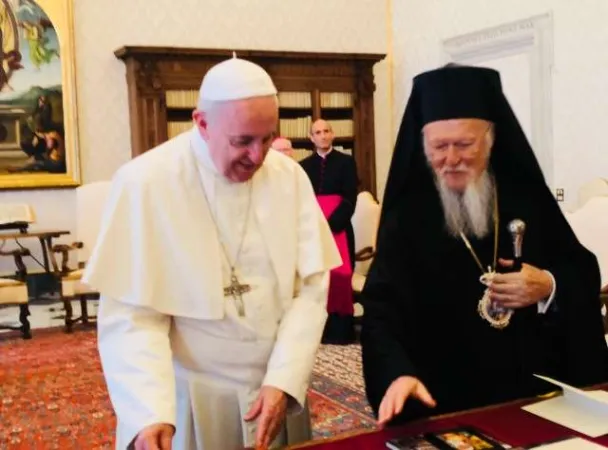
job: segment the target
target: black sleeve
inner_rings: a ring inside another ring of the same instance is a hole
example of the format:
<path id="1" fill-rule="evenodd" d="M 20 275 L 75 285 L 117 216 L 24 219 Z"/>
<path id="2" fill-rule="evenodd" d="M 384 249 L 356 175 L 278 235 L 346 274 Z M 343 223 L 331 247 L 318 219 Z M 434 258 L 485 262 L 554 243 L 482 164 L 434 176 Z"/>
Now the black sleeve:
<path id="1" fill-rule="evenodd" d="M 547 314 L 546 320 L 550 321 L 559 327 L 560 342 L 556 344 L 562 347 L 562 354 L 565 359 L 562 365 L 566 373 L 562 375 L 563 381 L 578 386 L 587 386 L 608 381 L 608 348 L 605 341 L 600 299 L 601 277 L 596 256 L 585 248 L 577 239 L 552 196 L 547 202 L 547 210 L 543 215 L 543 229 L 547 231 L 543 249 L 546 256 L 547 265 L 543 268 L 552 273 L 556 282 L 556 290 L 552 305 Z"/>
<path id="2" fill-rule="evenodd" d="M 386 225 L 379 235 L 377 247 L 377 254 L 370 269 L 362 295 L 364 311 L 361 336 L 363 371 L 366 393 L 369 403 L 376 414 L 386 391 L 394 380 L 402 376 L 415 376 L 416 372 L 403 344 L 406 312 L 405 303 L 412 298 L 411 293 L 412 288 L 408 280 L 412 273 L 407 267 L 404 250 L 405 245 L 399 245 L 398 220 L 390 224 L 391 217 L 387 217 Z"/>
<path id="3" fill-rule="evenodd" d="M 348 226 L 354 213 L 357 199 L 358 187 L 358 180 L 356 164 L 353 157 L 348 157 L 344 162 L 341 171 L 342 185 L 341 189 L 342 201 L 331 215 L 328 220 L 330 228 L 334 233 L 344 231 Z"/>

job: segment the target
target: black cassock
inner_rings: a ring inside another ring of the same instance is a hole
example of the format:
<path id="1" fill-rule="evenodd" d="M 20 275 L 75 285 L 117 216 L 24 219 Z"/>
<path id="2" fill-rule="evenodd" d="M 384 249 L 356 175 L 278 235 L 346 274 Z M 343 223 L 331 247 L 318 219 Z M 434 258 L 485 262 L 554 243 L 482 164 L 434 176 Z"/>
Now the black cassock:
<path id="1" fill-rule="evenodd" d="M 437 408 L 428 409 L 412 398 L 407 401 L 403 412 L 395 422 L 417 417 L 457 411 L 552 391 L 555 387 L 533 377 L 532 373 L 543 374 L 580 387 L 608 380 L 608 349 L 604 340 L 599 298 L 600 274 L 595 256 L 580 245 L 548 190 L 501 182 L 499 177 L 497 185 L 500 221 L 498 258 L 513 258 L 512 239 L 507 228 L 509 221 L 516 218 L 526 221 L 526 230 L 523 241 L 523 262 L 551 271 L 556 281 L 556 292 L 551 306 L 545 314 L 539 314 L 537 305 L 516 310 L 508 327 L 501 330 L 493 328 L 478 315 L 477 306 L 485 288 L 479 281 L 481 271 L 461 239 L 450 236 L 445 230 L 442 208 L 434 186 L 408 191 L 402 202 L 407 208 L 397 206 L 388 212 L 378 244 L 378 252 L 365 286 L 362 340 L 364 373 L 368 399 L 376 413 L 387 388 L 398 376 L 413 375 L 423 382 L 437 402 Z M 469 240 L 482 263 L 486 267 L 493 262 L 494 236 L 492 231 L 484 240 Z"/>
<path id="2" fill-rule="evenodd" d="M 315 153 L 301 161 L 300 164 L 308 175 L 316 195 L 339 195 L 343 200 L 328 220 L 332 232 L 346 231 L 349 242 L 349 249 L 351 256 L 351 264 L 354 264 L 354 237 L 351 220 L 356 204 L 358 189 L 358 181 L 356 165 L 353 157 L 332 149 L 324 158 Z"/>
<path id="3" fill-rule="evenodd" d="M 354 235 L 351 221 L 356 205 L 358 189 L 358 181 L 356 165 L 353 157 L 333 149 L 323 158 L 315 152 L 300 162 L 310 180 L 316 195 L 338 195 L 342 197 L 342 201 L 329 218 L 328 222 L 332 232 L 336 233 L 345 231 L 347 236 L 351 265 L 354 269 L 354 260 L 355 250 Z M 324 334 L 324 342 L 347 343 L 354 339 L 354 331 L 352 317 L 334 317 L 330 314 Z"/>

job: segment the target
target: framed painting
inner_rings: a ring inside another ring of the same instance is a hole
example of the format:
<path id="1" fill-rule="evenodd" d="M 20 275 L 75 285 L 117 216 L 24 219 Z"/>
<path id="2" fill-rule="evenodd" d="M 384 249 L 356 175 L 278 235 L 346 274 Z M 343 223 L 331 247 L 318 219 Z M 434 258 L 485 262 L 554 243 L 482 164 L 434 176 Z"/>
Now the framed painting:
<path id="1" fill-rule="evenodd" d="M 0 190 L 13 189 L 69 187 L 80 185 L 80 179 L 74 51 L 73 14 L 72 0 L 0 0 L 0 153 Z"/>

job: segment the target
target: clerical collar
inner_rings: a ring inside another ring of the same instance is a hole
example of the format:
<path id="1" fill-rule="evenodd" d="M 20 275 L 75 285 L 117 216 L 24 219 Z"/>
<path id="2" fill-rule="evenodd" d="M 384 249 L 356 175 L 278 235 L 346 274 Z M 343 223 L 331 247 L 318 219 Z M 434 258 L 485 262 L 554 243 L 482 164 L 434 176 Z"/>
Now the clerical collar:
<path id="1" fill-rule="evenodd" d="M 320 154 L 318 150 L 316 152 L 318 156 L 324 159 L 325 158 L 333 151 L 333 146 L 324 154 Z"/>
<path id="2" fill-rule="evenodd" d="M 202 137 L 199 130 L 196 126 L 193 126 L 191 133 L 191 139 L 190 139 L 193 150 L 197 160 L 206 168 L 213 172 L 214 174 L 219 175 L 219 172 L 216 167 L 210 155 L 208 147 L 206 143 Z"/>

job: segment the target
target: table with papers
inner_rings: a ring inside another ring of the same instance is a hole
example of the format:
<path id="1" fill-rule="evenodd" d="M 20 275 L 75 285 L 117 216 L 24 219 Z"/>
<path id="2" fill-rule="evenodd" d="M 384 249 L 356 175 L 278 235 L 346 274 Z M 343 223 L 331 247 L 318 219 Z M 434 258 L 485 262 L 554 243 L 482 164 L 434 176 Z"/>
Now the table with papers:
<path id="1" fill-rule="evenodd" d="M 538 450 L 591 450 L 595 448 L 608 448 L 608 384 L 600 386 L 593 390 L 582 391 L 547 378 L 560 388 L 559 394 L 548 399 L 535 398 L 482 408 L 428 419 L 397 427 L 373 431 L 357 431 L 352 434 L 290 447 L 288 449 L 334 450 L 386 450 L 386 441 L 395 437 L 432 432 L 455 427 L 469 426 L 475 428 L 490 437 L 513 447 L 528 448 L 546 445 Z"/>

